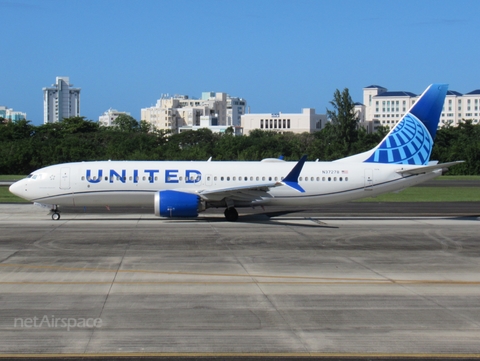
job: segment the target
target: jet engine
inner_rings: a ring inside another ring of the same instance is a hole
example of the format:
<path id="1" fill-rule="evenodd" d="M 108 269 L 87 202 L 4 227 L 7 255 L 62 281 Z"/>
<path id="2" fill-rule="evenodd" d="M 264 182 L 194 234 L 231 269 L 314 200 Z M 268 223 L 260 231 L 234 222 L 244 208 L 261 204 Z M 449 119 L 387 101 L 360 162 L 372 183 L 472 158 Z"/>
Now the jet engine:
<path id="1" fill-rule="evenodd" d="M 190 193 L 170 190 L 165 190 L 155 193 L 155 202 L 154 206 L 155 210 L 155 215 L 161 217 L 197 217 L 198 213 L 205 210 L 205 203 L 198 195 Z"/>

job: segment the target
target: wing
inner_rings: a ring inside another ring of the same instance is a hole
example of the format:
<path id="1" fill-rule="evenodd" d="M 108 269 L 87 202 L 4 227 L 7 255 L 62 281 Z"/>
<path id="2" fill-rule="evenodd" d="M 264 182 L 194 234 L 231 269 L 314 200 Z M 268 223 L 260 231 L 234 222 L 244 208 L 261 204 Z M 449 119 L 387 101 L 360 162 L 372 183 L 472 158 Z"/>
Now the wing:
<path id="1" fill-rule="evenodd" d="M 220 201 L 225 198 L 227 198 L 238 201 L 253 201 L 261 199 L 263 197 L 269 197 L 268 191 L 272 188 L 283 185 L 279 181 L 274 183 L 269 183 L 245 186 L 210 190 L 199 191 L 197 194 L 205 200 L 210 201 Z"/>
<path id="2" fill-rule="evenodd" d="M 270 197 L 268 191 L 274 187 L 283 186 L 287 186 L 294 189 L 299 192 L 305 192 L 302 187 L 298 183 L 298 178 L 301 171 L 306 160 L 307 156 L 305 154 L 293 168 L 286 177 L 285 177 L 279 182 L 273 182 L 265 183 L 243 186 L 199 191 L 197 194 L 205 200 L 210 201 L 220 201 L 226 198 L 236 201 L 243 201 L 250 202 L 262 199 L 260 198 Z"/>
<path id="3" fill-rule="evenodd" d="M 413 175 L 418 174 L 422 174 L 434 171 L 434 170 L 443 169 L 448 169 L 448 168 L 457 164 L 463 163 L 465 161 L 456 161 L 452 162 L 444 163 L 439 164 L 423 166 L 407 169 L 403 169 L 403 168 L 396 171 L 397 173 L 404 174 L 411 174 Z"/>

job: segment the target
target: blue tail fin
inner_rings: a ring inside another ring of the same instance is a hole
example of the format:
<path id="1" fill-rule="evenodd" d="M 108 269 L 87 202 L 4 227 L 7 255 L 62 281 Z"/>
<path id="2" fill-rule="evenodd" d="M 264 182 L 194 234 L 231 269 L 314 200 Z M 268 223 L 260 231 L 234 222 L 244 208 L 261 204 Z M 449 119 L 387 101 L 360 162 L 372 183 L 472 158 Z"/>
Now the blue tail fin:
<path id="1" fill-rule="evenodd" d="M 428 164 L 432 149 L 435 136 L 448 87 L 448 84 L 433 84 L 429 86 L 396 126 L 382 141 L 379 145 L 370 152 L 369 157 L 363 162 L 374 163 L 386 163 L 401 164 L 424 165 Z"/>

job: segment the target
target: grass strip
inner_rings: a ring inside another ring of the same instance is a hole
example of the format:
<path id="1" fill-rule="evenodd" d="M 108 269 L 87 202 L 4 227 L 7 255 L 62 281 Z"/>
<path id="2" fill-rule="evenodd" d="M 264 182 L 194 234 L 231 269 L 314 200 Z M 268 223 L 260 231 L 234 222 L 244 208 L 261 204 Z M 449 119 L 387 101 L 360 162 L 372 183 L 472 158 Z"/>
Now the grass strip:
<path id="1" fill-rule="evenodd" d="M 444 175 L 433 179 L 436 180 L 441 180 L 439 181 L 448 180 L 463 180 L 480 181 L 480 175 L 474 175 L 460 176 L 448 175 Z"/>
<path id="2" fill-rule="evenodd" d="M 25 200 L 10 193 L 8 189 L 10 187 L 6 186 L 0 186 L 0 203 L 32 203 L 30 202 Z"/>
<path id="3" fill-rule="evenodd" d="M 398 193 L 389 193 L 380 195 L 376 197 L 371 197 L 358 200 L 356 202 L 480 202 L 480 187 L 410 187 Z"/>
<path id="4" fill-rule="evenodd" d="M 0 175 L 0 181 L 17 181 L 22 179 L 26 177 L 25 175 Z"/>

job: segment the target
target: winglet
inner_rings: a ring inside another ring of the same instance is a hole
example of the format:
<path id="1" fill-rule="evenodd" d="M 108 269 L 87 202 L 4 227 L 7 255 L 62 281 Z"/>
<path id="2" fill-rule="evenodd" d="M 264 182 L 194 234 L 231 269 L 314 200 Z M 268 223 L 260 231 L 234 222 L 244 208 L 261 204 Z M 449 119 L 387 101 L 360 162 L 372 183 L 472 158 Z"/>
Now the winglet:
<path id="1" fill-rule="evenodd" d="M 282 180 L 281 184 L 286 185 L 302 193 L 306 191 L 298 184 L 298 179 L 305 162 L 307 158 L 307 155 L 304 155 L 293 168 L 287 176 Z"/>

